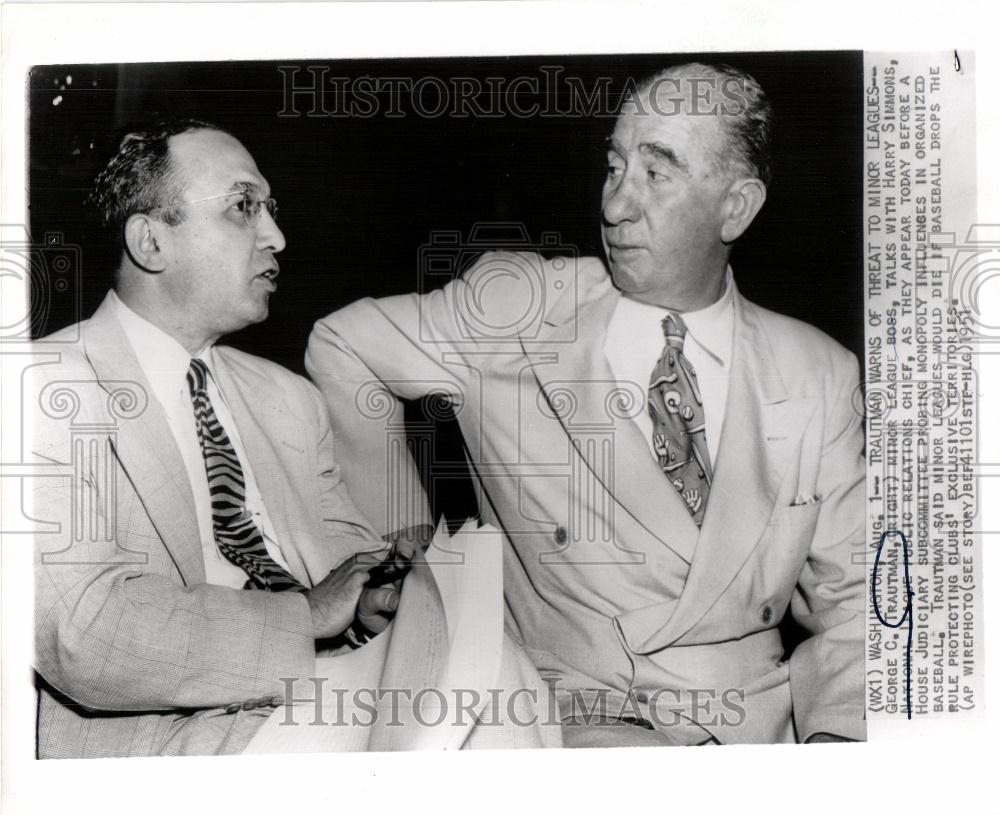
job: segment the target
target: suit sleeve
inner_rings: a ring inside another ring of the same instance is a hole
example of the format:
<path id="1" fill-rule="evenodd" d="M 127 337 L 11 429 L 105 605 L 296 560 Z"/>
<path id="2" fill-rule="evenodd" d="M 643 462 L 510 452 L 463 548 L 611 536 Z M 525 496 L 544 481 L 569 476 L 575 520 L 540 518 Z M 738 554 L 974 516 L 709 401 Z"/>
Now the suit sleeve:
<path id="1" fill-rule="evenodd" d="M 308 604 L 301 594 L 242 591 L 205 584 L 184 586 L 148 561 L 167 557 L 151 547 L 129 551 L 115 539 L 74 541 L 71 536 L 74 499 L 99 507 L 107 498 L 90 479 L 73 487 L 72 476 L 39 478 L 33 505 L 38 517 L 59 520 L 60 534 L 39 536 L 35 574 L 36 670 L 54 687 L 83 707 L 106 711 L 145 711 L 222 706 L 284 692 L 281 677 L 309 676 L 316 658 Z"/>
<path id="2" fill-rule="evenodd" d="M 357 507 L 344 480 L 340 463 L 340 451 L 335 449 L 334 436 L 323 397 L 311 383 L 303 383 L 308 389 L 307 396 L 315 413 L 318 432 L 317 448 L 319 465 L 320 503 L 320 515 L 324 528 L 326 543 L 325 549 L 331 570 L 357 552 L 377 551 L 385 548 L 385 544 L 379 539 L 371 525 Z"/>
<path id="3" fill-rule="evenodd" d="M 403 401 L 438 394 L 457 405 L 462 401 L 467 379 L 458 352 L 464 337 L 459 304 L 467 287 L 462 279 L 424 295 L 408 295 L 360 300 L 316 322 L 309 340 L 304 366 L 326 399 L 338 454 L 354 500 L 379 534 L 391 533 L 398 529 L 433 523 L 420 478 L 405 442 Z"/>
<path id="4" fill-rule="evenodd" d="M 318 321 L 310 338 L 304 365 L 327 401 L 338 453 L 355 502 L 380 534 L 430 523 L 428 505 L 417 472 L 403 440 L 403 401 L 437 394 L 452 402 L 458 411 L 476 382 L 476 369 L 490 353 L 508 354 L 518 349 L 526 323 L 578 288 L 567 282 L 584 274 L 598 282 L 607 276 L 598 259 L 546 260 L 534 253 L 487 252 L 459 278 L 427 294 L 361 300 Z"/>
<path id="5" fill-rule="evenodd" d="M 858 384 L 858 367 L 853 355 L 843 352 L 827 410 L 825 441 L 818 474 L 818 492 L 822 503 L 812 544 L 791 605 L 793 616 L 811 635 L 794 650 L 790 660 L 790 678 L 795 726 L 800 742 L 816 734 L 825 733 L 856 740 L 865 740 L 863 629 L 866 609 L 864 514 L 864 467 L 862 418 L 854 408 L 852 398 Z"/>

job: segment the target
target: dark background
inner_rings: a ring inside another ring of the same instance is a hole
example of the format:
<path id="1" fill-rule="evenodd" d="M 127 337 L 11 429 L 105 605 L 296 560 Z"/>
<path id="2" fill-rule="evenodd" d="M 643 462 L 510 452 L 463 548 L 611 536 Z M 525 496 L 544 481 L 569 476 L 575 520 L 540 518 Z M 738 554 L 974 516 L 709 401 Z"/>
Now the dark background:
<path id="1" fill-rule="evenodd" d="M 607 137 L 615 124 L 611 115 L 464 117 L 421 117 L 404 93 L 398 118 L 386 116 L 388 96 L 374 117 L 323 116 L 338 102 L 333 84 L 313 117 L 310 97 L 285 98 L 286 79 L 277 66 L 296 63 L 226 62 L 35 67 L 29 83 L 30 226 L 36 244 L 48 246 L 35 254 L 33 336 L 44 335 L 93 312 L 106 291 L 115 259 L 100 247 L 83 203 L 90 182 L 114 150 L 120 129 L 155 112 L 207 119 L 233 132 L 255 157 L 280 204 L 279 223 L 287 240 L 278 293 L 271 298 L 271 318 L 228 339 L 230 343 L 303 373 L 304 346 L 315 319 L 360 297 L 412 291 L 420 288 L 419 255 L 435 233 L 457 230 L 466 241 L 476 223 L 521 223 L 532 248 L 548 233 L 558 233 L 560 245 L 585 254 L 601 254 L 599 210 Z M 330 77 L 478 77 L 532 77 L 544 87 L 543 65 L 561 69 L 559 94 L 547 98 L 522 86 L 517 105 L 568 108 L 564 78 L 574 75 L 588 91 L 604 75 L 611 80 L 599 109 L 613 111 L 627 81 L 676 62 L 697 59 L 734 64 L 756 76 L 772 99 L 777 126 L 774 153 L 775 176 L 763 212 L 735 249 L 733 265 L 740 290 L 752 300 L 816 325 L 858 353 L 862 346 L 861 137 L 862 59 L 860 52 L 800 53 L 364 60 L 298 63 L 297 86 L 314 82 L 308 66 L 325 66 Z M 59 237 L 83 249 L 59 289 L 52 285 L 51 262 Z M 424 110 L 438 101 L 432 89 L 425 97 Z"/>

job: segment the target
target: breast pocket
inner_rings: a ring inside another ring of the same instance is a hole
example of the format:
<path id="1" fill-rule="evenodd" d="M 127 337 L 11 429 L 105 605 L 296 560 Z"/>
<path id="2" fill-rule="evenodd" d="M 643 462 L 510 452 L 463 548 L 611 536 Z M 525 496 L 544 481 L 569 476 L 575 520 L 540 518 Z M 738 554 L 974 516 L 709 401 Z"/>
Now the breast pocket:
<path id="1" fill-rule="evenodd" d="M 774 514 L 771 526 L 771 530 L 774 537 L 794 546 L 802 545 L 807 549 L 815 530 L 819 514 L 823 505 L 823 501 L 815 501 L 810 503 L 791 505 Z"/>
<path id="2" fill-rule="evenodd" d="M 813 503 L 789 506 L 776 510 L 769 525 L 753 569 L 753 583 L 755 596 L 766 596 L 776 598 L 790 597 L 805 564 L 815 531 L 818 517 L 822 507 L 822 501 Z"/>
<path id="3" fill-rule="evenodd" d="M 808 502 L 798 503 L 788 506 L 779 515 L 778 520 L 787 522 L 788 525 L 792 526 L 804 522 L 814 524 L 820 510 L 823 505 L 822 499 L 816 499 Z"/>

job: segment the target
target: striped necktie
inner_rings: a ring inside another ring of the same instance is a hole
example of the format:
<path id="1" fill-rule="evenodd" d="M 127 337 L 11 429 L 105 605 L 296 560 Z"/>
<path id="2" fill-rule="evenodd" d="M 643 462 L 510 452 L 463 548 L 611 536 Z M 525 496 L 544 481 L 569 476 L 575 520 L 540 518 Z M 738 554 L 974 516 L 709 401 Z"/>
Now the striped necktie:
<path id="1" fill-rule="evenodd" d="M 187 375 L 194 411 L 199 441 L 205 464 L 211 502 L 214 537 L 220 551 L 230 562 L 239 567 L 249 576 L 244 587 L 275 591 L 295 590 L 304 591 L 305 587 L 279 565 L 268 553 L 262 536 L 245 504 L 245 483 L 239 459 L 231 442 L 213 408 L 207 390 L 209 372 L 205 362 L 192 358 Z"/>
<path id="2" fill-rule="evenodd" d="M 665 347 L 651 375 L 649 389 L 649 410 L 653 423 L 653 442 L 659 465 L 681 497 L 699 528 L 703 520 L 712 478 L 712 472 L 705 436 L 705 419 L 701 396 L 693 367 L 682 351 L 687 328 L 680 315 L 668 313 L 661 323 L 665 339 Z"/>

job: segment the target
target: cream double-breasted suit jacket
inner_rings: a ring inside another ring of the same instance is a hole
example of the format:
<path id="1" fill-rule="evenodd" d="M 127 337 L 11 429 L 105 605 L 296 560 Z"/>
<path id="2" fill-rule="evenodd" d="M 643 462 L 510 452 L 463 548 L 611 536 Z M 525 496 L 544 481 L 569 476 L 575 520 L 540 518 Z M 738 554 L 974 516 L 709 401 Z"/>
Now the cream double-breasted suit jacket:
<path id="1" fill-rule="evenodd" d="M 411 458 L 400 452 L 401 400 L 439 393 L 453 403 L 478 491 L 480 516 L 507 533 L 504 584 L 508 632 L 526 649 L 569 717 L 576 702 L 627 703 L 626 713 L 669 728 L 681 722 L 723 743 L 805 740 L 818 732 L 863 739 L 864 491 L 862 418 L 855 409 L 859 367 L 853 355 L 812 326 L 760 308 L 736 293 L 734 347 L 724 422 L 705 519 L 700 531 L 656 463 L 632 416 L 645 409 L 646 383 L 616 383 L 602 350 L 608 322 L 620 295 L 600 259 L 544 260 L 534 255 L 491 253 L 458 279 L 429 293 L 361 300 L 317 322 L 310 340 L 306 368 L 327 399 L 345 477 L 362 513 L 381 531 L 428 520 Z M 809 635 L 784 662 L 777 626 L 788 608 Z"/>

